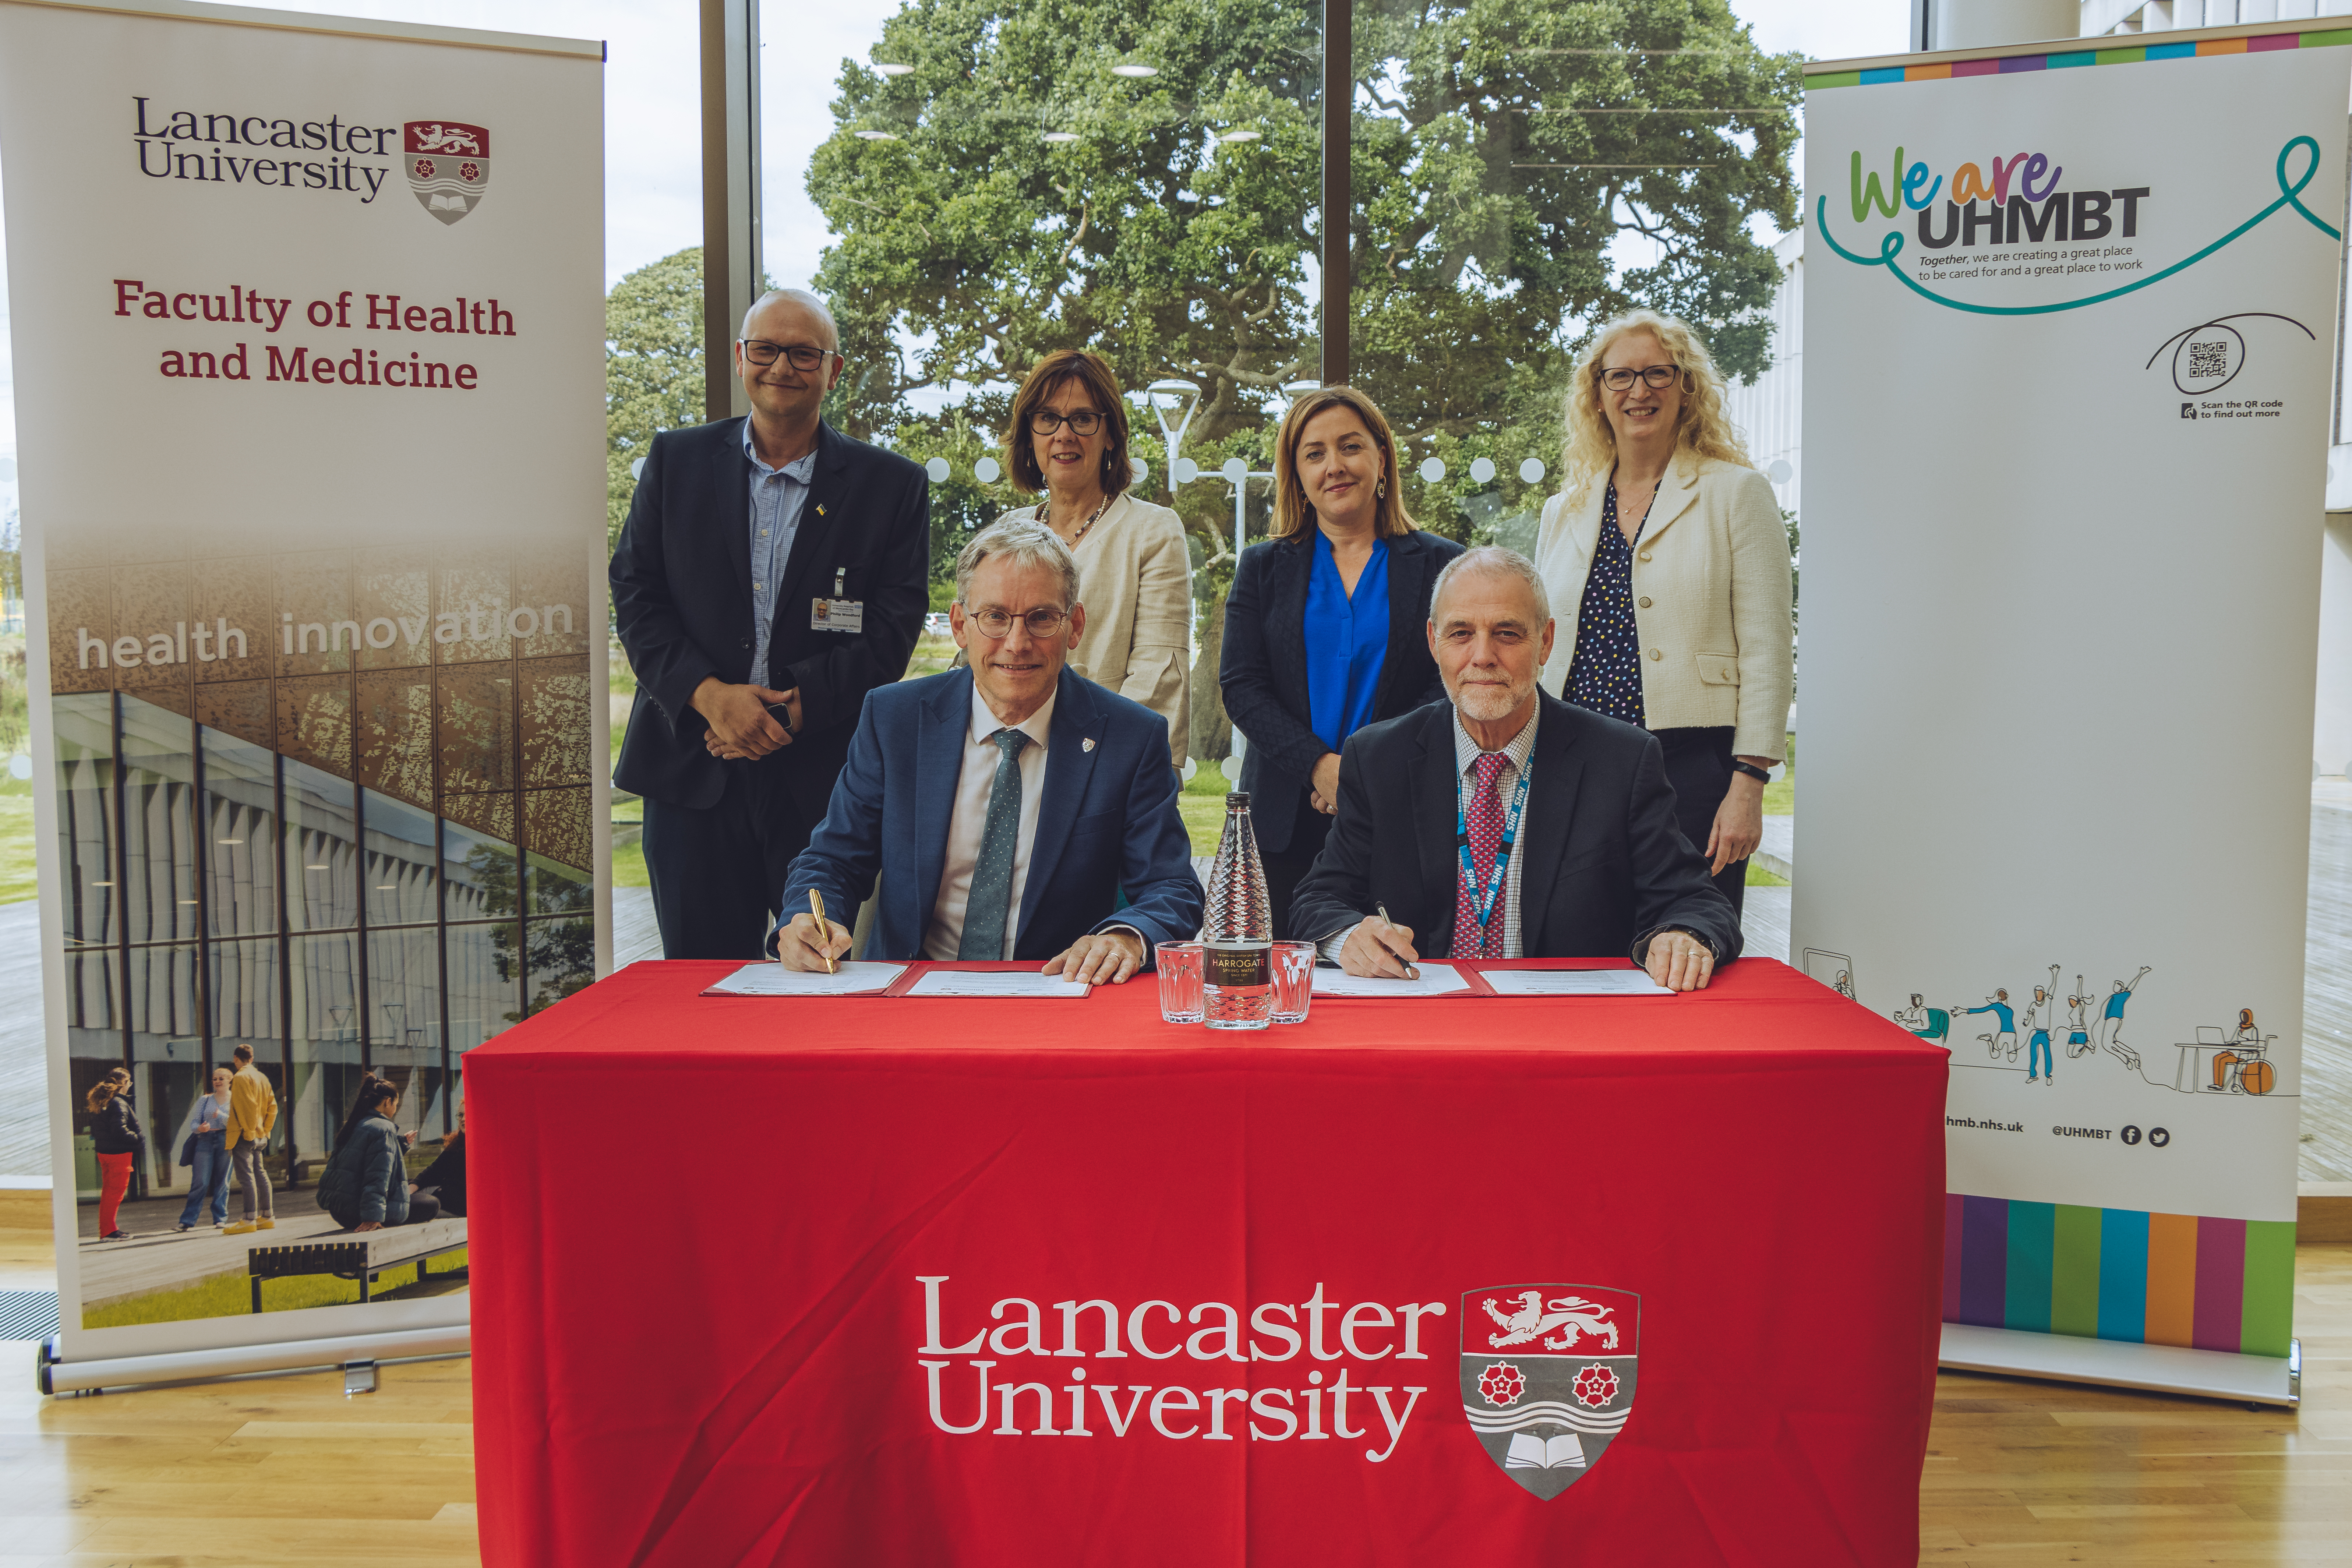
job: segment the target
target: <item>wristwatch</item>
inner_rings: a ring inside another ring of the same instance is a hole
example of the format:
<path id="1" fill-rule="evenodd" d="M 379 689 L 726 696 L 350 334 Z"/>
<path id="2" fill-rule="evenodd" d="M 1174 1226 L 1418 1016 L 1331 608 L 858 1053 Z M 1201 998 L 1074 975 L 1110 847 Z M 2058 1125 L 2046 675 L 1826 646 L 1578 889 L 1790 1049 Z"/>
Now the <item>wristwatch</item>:
<path id="1" fill-rule="evenodd" d="M 1738 758 L 1734 758 L 1730 764 L 1735 773 L 1747 775 L 1765 783 L 1770 782 L 1771 774 L 1769 769 L 1758 767 Z"/>

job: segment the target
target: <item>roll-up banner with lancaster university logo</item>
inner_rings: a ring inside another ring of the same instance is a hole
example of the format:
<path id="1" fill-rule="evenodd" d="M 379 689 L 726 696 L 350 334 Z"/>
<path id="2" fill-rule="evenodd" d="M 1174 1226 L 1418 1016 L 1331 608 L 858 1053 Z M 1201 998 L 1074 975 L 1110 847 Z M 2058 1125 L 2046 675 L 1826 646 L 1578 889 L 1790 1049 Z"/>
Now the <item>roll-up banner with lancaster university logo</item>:
<path id="1" fill-rule="evenodd" d="M 2278 1399 L 2288 1393 L 2317 566 L 2346 183 L 2344 124 L 2352 32 L 2288 30 L 1971 60 L 1946 57 L 1809 75 L 1803 807 L 1793 948 L 1802 968 L 1950 1051 L 1945 1358 Z"/>
<path id="2" fill-rule="evenodd" d="M 0 1 L 0 95 L 28 621 L 62 1333 L 60 1374 L 82 1363 L 234 1368 L 336 1338 L 383 1336 L 325 1359 L 399 1352 L 399 1336 L 460 1333 L 467 1316 L 462 1119 L 465 1052 L 591 981 L 606 946 L 602 438 L 601 45 L 191 5 L 95 7 Z M 351 1114 L 366 1073 L 392 1081 L 399 1154 Z"/>

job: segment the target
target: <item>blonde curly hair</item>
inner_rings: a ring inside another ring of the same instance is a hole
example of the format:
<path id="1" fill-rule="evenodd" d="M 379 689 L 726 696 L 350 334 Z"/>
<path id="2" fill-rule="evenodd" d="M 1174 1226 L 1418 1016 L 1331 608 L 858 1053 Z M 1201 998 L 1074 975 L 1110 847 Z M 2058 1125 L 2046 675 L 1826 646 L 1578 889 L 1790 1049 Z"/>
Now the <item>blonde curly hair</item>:
<path id="1" fill-rule="evenodd" d="M 1582 506 L 1595 479 L 1610 474 L 1617 459 L 1615 437 L 1601 409 L 1599 376 L 1602 358 L 1620 339 L 1638 331 L 1652 333 L 1683 374 L 1683 396 L 1678 422 L 1676 450 L 1753 468 L 1739 431 L 1728 422 L 1724 406 L 1725 383 L 1699 333 L 1685 321 L 1646 309 L 1636 309 L 1602 324 L 1577 362 L 1564 403 L 1564 436 L 1561 451 L 1563 490 L 1570 506 Z"/>

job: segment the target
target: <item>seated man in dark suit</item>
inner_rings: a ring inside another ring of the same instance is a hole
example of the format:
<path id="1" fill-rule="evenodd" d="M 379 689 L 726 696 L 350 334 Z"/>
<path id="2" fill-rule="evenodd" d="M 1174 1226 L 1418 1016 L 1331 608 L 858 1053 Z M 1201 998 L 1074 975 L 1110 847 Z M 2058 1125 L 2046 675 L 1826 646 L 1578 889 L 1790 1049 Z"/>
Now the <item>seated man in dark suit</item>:
<path id="1" fill-rule="evenodd" d="M 1461 554 L 1438 575 L 1426 632 L 1448 699 L 1359 731 L 1344 746 L 1336 820 L 1325 848 L 1297 890 L 1288 935 L 1317 942 L 1351 974 L 1402 977 L 1417 958 L 1631 955 L 1660 984 L 1679 991 L 1705 987 L 1715 967 L 1738 954 L 1742 933 L 1729 902 L 1710 884 L 1707 864 L 1677 828 L 1659 742 L 1644 731 L 1542 695 L 1537 681 L 1555 633 L 1543 580 L 1522 555 L 1486 547 Z"/>
<path id="2" fill-rule="evenodd" d="M 826 910 L 850 910 L 879 872 L 877 915 L 866 956 L 879 959 L 1033 960 L 1080 982 L 1122 982 L 1149 965 L 1154 942 L 1192 938 L 1201 923 L 1204 895 L 1192 869 L 1164 719 L 1063 668 L 1085 625 L 1075 562 L 1050 529 L 1022 520 L 999 523 L 978 533 L 959 556 L 951 628 L 970 667 L 876 689 L 867 699 L 825 818 L 788 873 L 781 907 L 799 910 L 778 931 L 775 952 L 786 968 L 807 971 L 848 952 L 850 931 L 807 913 L 811 889 L 823 894 Z M 1113 914 L 1122 888 L 1130 903 Z"/>

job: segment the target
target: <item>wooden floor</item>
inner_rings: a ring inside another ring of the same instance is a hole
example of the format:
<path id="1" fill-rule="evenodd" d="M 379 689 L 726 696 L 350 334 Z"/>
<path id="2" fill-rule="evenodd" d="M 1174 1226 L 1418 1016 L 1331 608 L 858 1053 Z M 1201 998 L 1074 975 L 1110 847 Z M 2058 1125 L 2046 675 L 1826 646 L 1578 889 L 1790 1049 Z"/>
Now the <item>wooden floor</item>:
<path id="1" fill-rule="evenodd" d="M 32 1345 L 0 1346 L 0 1568 L 414 1568 L 477 1563 L 469 1361 L 386 1367 L 378 1394 L 347 1399 L 332 1372 L 51 1400 L 32 1392 Z M 2295 1323 L 2305 1348 L 2304 1406 L 2297 1412 L 1969 1374 L 1940 1377 L 1921 1500 L 1923 1563 L 2032 1568 L 2047 1564 L 2297 1564 L 2352 1563 L 2352 1245 L 2300 1247 Z M 53 1288 L 47 1239 L 31 1232 L 0 1231 L 0 1289 Z"/>

